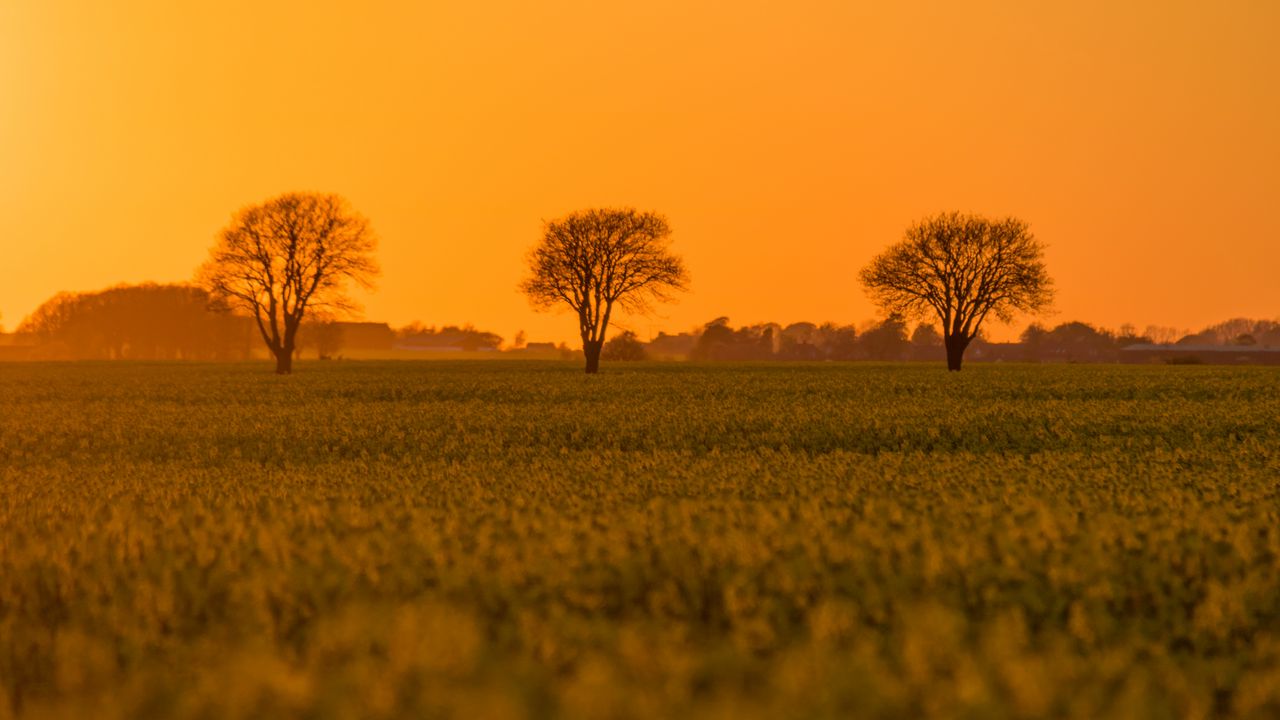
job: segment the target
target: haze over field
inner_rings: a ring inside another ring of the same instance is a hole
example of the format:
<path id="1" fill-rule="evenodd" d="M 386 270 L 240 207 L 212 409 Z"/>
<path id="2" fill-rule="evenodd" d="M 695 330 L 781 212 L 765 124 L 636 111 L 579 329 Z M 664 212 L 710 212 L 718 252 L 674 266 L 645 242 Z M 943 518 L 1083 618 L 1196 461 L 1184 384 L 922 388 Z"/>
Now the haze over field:
<path id="1" fill-rule="evenodd" d="M 519 328 L 538 339 L 571 340 L 573 327 L 558 315 L 535 315 L 515 289 L 543 221 L 586 206 L 630 205 L 666 213 L 692 276 L 692 292 L 651 318 L 622 320 L 645 337 L 656 329 L 683 330 L 725 313 L 741 324 L 784 317 L 855 322 L 875 314 L 854 278 L 859 267 L 918 218 L 945 208 L 1023 217 L 1048 245 L 1061 318 L 1190 328 L 1237 316 L 1274 317 L 1280 226 L 1273 199 L 1280 182 L 1280 49 L 1273 41 L 1280 4 L 1265 2 L 967 3 L 950 6 L 840 2 L 760 3 L 452 3 L 228 2 L 198 5 L 136 0 L 107 3 L 10 0 L 0 10 L 0 320 L 10 329 L 56 290 L 95 290 L 121 281 L 187 281 L 234 210 L 286 190 L 339 192 L 370 217 L 382 240 L 380 291 L 364 298 L 368 317 L 392 322 L 474 323 L 512 337 Z"/>
<path id="2" fill-rule="evenodd" d="M 486 720 L 780 718 L 1280 718 L 1280 81 L 1280 0 L 794 0 L 221 0 L 0 0 L 0 720 L 475 718 Z"/>

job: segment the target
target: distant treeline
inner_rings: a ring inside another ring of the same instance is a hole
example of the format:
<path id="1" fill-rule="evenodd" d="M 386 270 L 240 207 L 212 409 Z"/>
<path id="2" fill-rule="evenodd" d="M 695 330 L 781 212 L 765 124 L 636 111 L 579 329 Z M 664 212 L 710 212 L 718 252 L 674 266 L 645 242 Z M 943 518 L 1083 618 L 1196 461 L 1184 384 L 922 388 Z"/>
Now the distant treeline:
<path id="1" fill-rule="evenodd" d="M 1039 324 L 1032 324 L 1021 334 L 1019 343 L 994 345 L 989 343 L 975 349 L 974 359 L 992 359 L 1075 362 L 1112 362 L 1123 360 L 1126 348 L 1131 351 L 1141 347 L 1159 346 L 1182 352 L 1184 358 L 1199 349 L 1232 347 L 1280 350 L 1280 322 L 1237 318 L 1213 325 L 1195 333 L 1180 333 L 1172 328 L 1150 327 L 1139 333 L 1131 326 L 1123 326 L 1117 333 L 1080 322 L 1066 322 L 1051 329 Z"/>
<path id="2" fill-rule="evenodd" d="M 496 333 L 476 329 L 470 325 L 458 326 L 448 325 L 441 327 L 425 326 L 419 321 L 396 330 L 394 346 L 400 349 L 438 351 L 447 351 L 454 350 L 470 352 L 477 351 L 498 351 L 504 339 Z"/>
<path id="3" fill-rule="evenodd" d="M 34 359 L 229 360 L 244 360 L 264 352 L 255 320 L 227 309 L 201 288 L 187 284 L 147 284 L 123 285 L 96 292 L 59 293 L 32 312 L 2 344 L 11 351 L 0 355 Z M 427 327 L 418 322 L 395 330 L 385 323 L 343 322 L 315 316 L 306 320 L 299 331 L 297 352 L 323 358 L 337 357 L 346 349 L 389 351 L 394 349 L 448 351 L 498 350 L 503 340 L 501 336 L 469 326 Z"/>
<path id="4" fill-rule="evenodd" d="M 912 327 L 898 316 L 867 324 L 860 330 L 853 326 L 804 322 L 788 324 L 764 323 L 735 328 L 722 316 L 693 331 L 674 335 L 662 333 L 649 343 L 639 343 L 632 334 L 617 337 L 605 347 L 637 345 L 626 353 L 615 352 L 613 359 L 678 358 L 707 361 L 740 360 L 839 360 L 936 361 L 946 357 L 938 328 L 925 322 Z M 1026 328 L 1016 343 L 995 343 L 979 337 L 971 349 L 972 359 L 982 361 L 1061 362 L 1121 362 L 1143 357 L 1123 350 L 1162 349 L 1174 359 L 1194 358 L 1197 351 L 1233 348 L 1280 351 L 1280 322 L 1239 318 L 1220 323 L 1195 333 L 1180 333 L 1172 328 L 1150 327 L 1140 332 L 1127 324 L 1116 332 L 1074 320 L 1051 328 L 1035 323 Z"/>
<path id="5" fill-rule="evenodd" d="M 204 290 L 190 285 L 149 284 L 120 286 L 97 292 L 60 293 L 44 303 L 18 326 L 17 334 L 24 344 L 39 347 L 38 357 L 55 359 L 224 360 L 247 359 L 258 340 L 252 320 L 219 309 Z"/>
<path id="6" fill-rule="evenodd" d="M 43 304 L 19 325 L 16 335 L 0 338 L 0 358 L 33 359 L 243 360 L 262 352 L 259 331 L 253 319 L 233 312 L 213 300 L 204 290 L 188 284 L 122 285 L 97 292 L 60 293 Z M 661 333 L 646 343 L 627 330 L 613 337 L 604 347 L 603 358 L 613 361 L 654 359 L 710 361 L 829 360 L 938 361 L 945 358 L 941 334 L 931 323 L 909 324 L 898 316 L 858 326 L 829 323 L 761 323 L 734 328 L 727 317 L 720 317 L 690 331 L 676 334 Z M 972 359 L 980 361 L 1069 362 L 1116 362 L 1126 359 L 1124 348 L 1155 347 L 1191 352 L 1198 348 L 1273 348 L 1280 352 L 1280 321 L 1233 319 L 1192 333 L 1152 326 L 1140 332 L 1128 325 L 1113 331 L 1080 322 L 1066 322 L 1051 328 L 1038 324 L 1029 325 L 1016 343 L 992 343 L 980 338 L 971 349 Z M 525 357 L 573 357 L 576 352 L 562 345 L 525 342 L 523 332 L 505 349 L 501 335 L 467 325 L 438 327 L 415 323 L 396 329 L 377 322 L 342 322 L 315 317 L 304 324 L 299 334 L 298 353 L 323 358 L 339 357 L 346 351 L 504 352 Z"/>
<path id="7" fill-rule="evenodd" d="M 830 323 L 795 322 L 785 326 L 775 323 L 763 323 L 734 328 L 727 317 L 720 317 L 691 332 L 675 335 L 661 334 L 645 346 L 646 354 L 658 358 L 684 358 L 701 361 L 766 360 L 937 360 L 943 357 L 941 336 L 933 326 L 922 323 L 911 330 L 906 322 L 896 317 L 867 325 L 860 332 L 855 326 Z"/>

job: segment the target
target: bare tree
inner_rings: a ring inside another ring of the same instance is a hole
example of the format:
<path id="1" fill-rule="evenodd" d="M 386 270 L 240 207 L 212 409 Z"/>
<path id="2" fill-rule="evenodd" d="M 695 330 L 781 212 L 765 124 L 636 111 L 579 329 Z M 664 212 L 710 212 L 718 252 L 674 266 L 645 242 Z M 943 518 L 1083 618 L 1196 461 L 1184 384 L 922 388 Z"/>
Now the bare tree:
<path id="1" fill-rule="evenodd" d="M 919 317 L 934 313 L 941 322 L 949 370 L 959 371 L 966 349 L 989 316 L 1008 323 L 1016 312 L 1035 312 L 1045 309 L 1052 302 L 1053 290 L 1043 259 L 1043 245 L 1033 236 L 1026 223 L 1013 217 L 995 221 L 975 215 L 945 212 L 907 228 L 904 239 L 887 249 L 862 270 L 859 277 L 874 301 L 887 312 Z"/>
<path id="2" fill-rule="evenodd" d="M 542 309 L 563 303 L 576 313 L 588 374 L 596 373 L 610 318 L 616 304 L 629 312 L 644 312 L 652 301 L 669 301 L 672 292 L 686 289 L 689 278 L 682 260 L 668 251 L 668 241 L 671 231 L 665 218 L 657 214 L 626 209 L 587 209 L 545 224 L 543 238 L 529 254 L 530 276 L 520 286 L 535 307 Z"/>
<path id="3" fill-rule="evenodd" d="M 287 193 L 259 205 L 246 207 L 234 215 L 231 225 L 223 230 L 198 274 L 201 283 L 213 296 L 251 314 L 266 345 L 276 359 L 276 373 L 290 374 L 300 325 L 308 311 L 343 312 L 355 309 L 345 290 L 351 284 L 369 288 L 379 269 L 373 255 L 377 242 L 367 220 L 353 210 L 345 199 L 333 194 Z"/>
<path id="4" fill-rule="evenodd" d="M 1155 344 L 1172 344 L 1184 335 L 1189 334 L 1189 330 L 1180 332 L 1177 328 L 1164 326 L 1148 325 L 1142 334 Z"/>

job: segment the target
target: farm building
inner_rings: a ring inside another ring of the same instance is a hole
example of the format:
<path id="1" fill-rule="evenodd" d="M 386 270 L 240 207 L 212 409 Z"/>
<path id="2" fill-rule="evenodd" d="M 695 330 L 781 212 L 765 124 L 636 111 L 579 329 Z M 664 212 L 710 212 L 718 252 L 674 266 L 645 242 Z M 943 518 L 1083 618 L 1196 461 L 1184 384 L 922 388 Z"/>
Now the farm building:
<path id="1" fill-rule="evenodd" d="M 369 322 L 340 322 L 336 324 L 341 328 L 343 348 L 351 350 L 391 350 L 395 339 L 395 334 L 387 323 Z"/>

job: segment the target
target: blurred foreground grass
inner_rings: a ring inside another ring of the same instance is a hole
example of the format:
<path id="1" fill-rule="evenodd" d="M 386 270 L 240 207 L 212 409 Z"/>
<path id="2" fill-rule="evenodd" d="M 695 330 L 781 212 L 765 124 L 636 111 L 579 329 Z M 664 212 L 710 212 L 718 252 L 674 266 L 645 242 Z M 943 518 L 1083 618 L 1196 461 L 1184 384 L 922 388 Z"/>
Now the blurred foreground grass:
<path id="1" fill-rule="evenodd" d="M 1053 366 L 972 366 L 957 376 L 923 365 L 630 365 L 585 378 L 575 364 L 497 361 L 486 363 L 308 363 L 282 379 L 262 365 L 68 364 L 0 366 L 0 717 L 438 717 L 1275 717 L 1280 713 L 1280 370 L 1265 368 Z"/>

